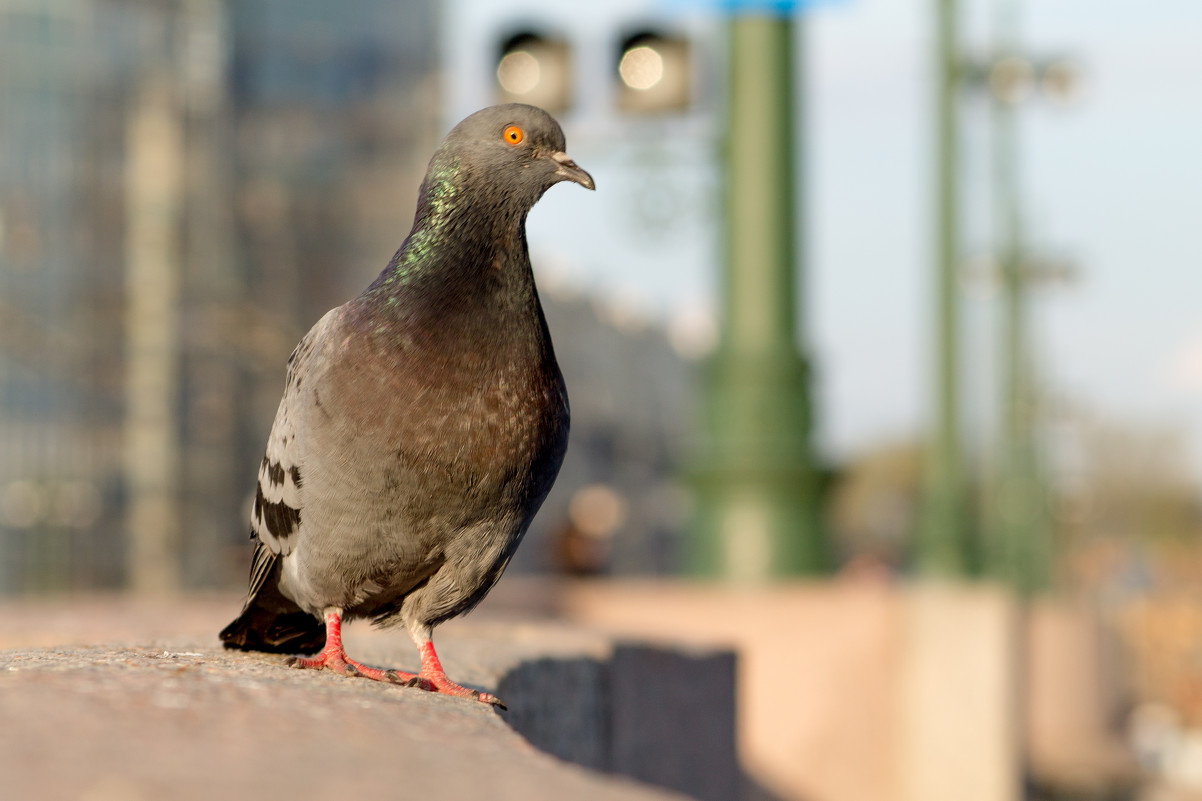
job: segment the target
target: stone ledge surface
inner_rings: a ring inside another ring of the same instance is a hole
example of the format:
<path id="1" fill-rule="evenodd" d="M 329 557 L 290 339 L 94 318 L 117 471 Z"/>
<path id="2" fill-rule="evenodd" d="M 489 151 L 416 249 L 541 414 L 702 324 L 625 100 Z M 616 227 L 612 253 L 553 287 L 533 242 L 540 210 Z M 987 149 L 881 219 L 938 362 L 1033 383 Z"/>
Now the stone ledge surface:
<path id="1" fill-rule="evenodd" d="M 512 711 L 503 713 L 473 702 L 319 672 L 286 669 L 280 656 L 224 652 L 212 638 L 165 637 L 128 645 L 81 645 L 82 627 L 61 647 L 15 647 L 0 654 L 0 797 L 104 800 L 247 798 L 323 794 L 442 799 L 565 799 L 635 801 L 689 797 L 662 788 L 671 786 L 698 798 L 734 798 L 738 787 L 733 728 L 733 655 L 727 652 L 688 652 L 622 643 L 572 627 L 545 623 L 513 624 L 486 622 L 450 624 L 436 636 L 444 664 L 456 681 L 500 694 Z M 348 649 L 357 659 L 414 670 L 417 656 L 403 632 L 375 632 L 362 627 L 348 629 Z M 35 605 L 0 606 L 0 617 L 37 632 Z M 22 638 L 0 623 L 0 646 L 23 645 Z M 208 621 L 194 606 L 180 611 L 180 620 Z M 171 609 L 158 609 L 150 616 L 165 626 Z M 663 738 L 672 731 L 691 733 L 677 744 Z M 70 617 L 61 603 L 47 612 Z M 633 781 L 630 774 L 657 783 L 660 788 Z"/>

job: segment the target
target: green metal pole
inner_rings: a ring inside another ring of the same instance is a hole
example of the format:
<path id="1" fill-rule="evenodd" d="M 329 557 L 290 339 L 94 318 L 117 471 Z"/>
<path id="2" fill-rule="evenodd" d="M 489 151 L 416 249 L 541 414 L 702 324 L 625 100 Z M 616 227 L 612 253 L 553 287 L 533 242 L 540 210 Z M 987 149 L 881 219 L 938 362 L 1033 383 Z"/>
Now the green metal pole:
<path id="1" fill-rule="evenodd" d="M 994 92 L 992 106 L 994 161 L 994 211 L 998 235 L 997 253 L 1000 270 L 1002 305 L 1000 338 L 1001 350 L 1001 415 L 988 528 L 986 555 L 988 572 L 1025 594 L 1046 588 L 1050 579 L 1050 537 L 1034 420 L 1036 402 L 1028 314 L 1030 281 L 1034 279 L 1027 267 L 1019 182 L 1019 150 L 1014 99 L 1000 96 Z M 997 52 L 1000 57 L 1018 57 L 1018 4 L 1012 0 L 999 0 L 997 10 Z"/>
<path id="2" fill-rule="evenodd" d="M 808 368 L 797 347 L 797 272 L 794 157 L 794 23 L 787 15 L 737 14 L 729 23 L 728 137 L 725 146 L 725 246 L 723 327 L 718 350 L 705 371 L 707 441 L 693 476 L 698 493 L 698 521 L 689 566 L 694 573 L 750 581 L 823 570 L 827 565 L 810 439 L 811 421 Z"/>
<path id="3" fill-rule="evenodd" d="M 923 509 L 918 531 L 916 562 L 920 573 L 960 577 L 969 571 L 971 547 L 964 502 L 966 489 L 960 427 L 959 387 L 958 242 L 958 162 L 957 97 L 960 81 L 956 0 L 936 0 L 937 76 L 935 186 L 936 241 L 935 370 L 935 419 L 927 457 Z"/>

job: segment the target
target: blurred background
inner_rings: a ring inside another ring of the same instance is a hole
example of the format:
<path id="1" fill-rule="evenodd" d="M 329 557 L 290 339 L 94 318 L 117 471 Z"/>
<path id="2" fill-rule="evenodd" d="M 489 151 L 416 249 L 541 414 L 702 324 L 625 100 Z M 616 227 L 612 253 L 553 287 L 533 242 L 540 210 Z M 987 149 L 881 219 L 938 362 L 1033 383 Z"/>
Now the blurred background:
<path id="1" fill-rule="evenodd" d="M 555 189 L 529 217 L 529 241 L 546 313 L 573 402 L 573 437 L 562 476 L 509 571 L 530 576 L 566 576 L 613 580 L 701 577 L 740 587 L 806 586 L 903 598 L 918 578 L 964 587 L 1017 657 L 1042 665 L 1038 642 L 1086 643 L 1046 669 L 1091 688 L 1080 725 L 1107 743 L 1058 773 L 1018 746 L 1021 787 L 1068 797 L 1126 797 L 1142 786 L 1174 799 L 1202 790 L 1202 241 L 1193 231 L 1202 201 L 1202 115 L 1189 87 L 1202 72 L 1202 6 L 1191 0 L 1106 5 L 1079 0 L 832 0 L 823 4 L 617 0 L 601 4 L 395 0 L 0 0 L 0 598 L 127 590 L 148 596 L 242 587 L 249 562 L 247 508 L 292 346 L 325 310 L 354 296 L 376 276 L 407 233 L 426 159 L 453 123 L 490 102 L 534 102 L 561 119 L 573 157 L 597 179 L 597 194 Z M 847 776 L 825 785 L 791 777 L 788 755 L 764 758 L 765 783 L 785 798 L 875 797 Z M 1022 668 L 1015 727 L 1033 726 L 1035 685 Z M 776 636 L 804 643 L 806 632 L 789 617 Z M 572 610 L 589 620 L 587 590 Z"/>

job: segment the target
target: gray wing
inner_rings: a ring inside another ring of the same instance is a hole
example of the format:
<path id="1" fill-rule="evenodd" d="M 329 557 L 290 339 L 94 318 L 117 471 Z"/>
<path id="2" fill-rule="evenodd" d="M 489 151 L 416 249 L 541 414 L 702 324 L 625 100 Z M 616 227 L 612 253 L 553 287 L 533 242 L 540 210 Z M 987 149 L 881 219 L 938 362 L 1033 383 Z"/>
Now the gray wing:
<path id="1" fill-rule="evenodd" d="M 319 361 L 324 350 L 322 346 L 336 316 L 337 308 L 325 315 L 302 339 L 288 360 L 285 391 L 281 400 L 258 474 L 258 485 L 251 516 L 251 536 L 259 541 L 252 567 L 251 592 L 268 572 L 275 557 L 291 554 L 295 537 L 300 528 L 304 504 L 304 470 L 298 422 L 304 416 L 299 405 L 308 401 L 309 393 L 301 393 L 306 381 L 312 379 L 321 368 Z"/>

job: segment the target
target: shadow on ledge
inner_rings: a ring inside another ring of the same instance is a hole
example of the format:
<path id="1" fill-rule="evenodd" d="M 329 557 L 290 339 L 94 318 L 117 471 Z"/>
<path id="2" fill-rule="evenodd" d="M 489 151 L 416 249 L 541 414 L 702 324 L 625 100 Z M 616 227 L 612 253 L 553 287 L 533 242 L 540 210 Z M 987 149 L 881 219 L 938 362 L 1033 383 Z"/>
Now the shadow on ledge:
<path id="1" fill-rule="evenodd" d="M 686 794 L 702 801 L 779 801 L 777 797 L 747 779 L 739 768 L 736 750 L 736 656 L 730 651 L 667 649 L 648 645 L 618 643 L 607 661 L 587 657 L 545 658 L 523 662 L 502 678 L 497 692 L 510 706 L 503 718 L 532 745 L 552 755 L 594 770 L 618 774 Z"/>

